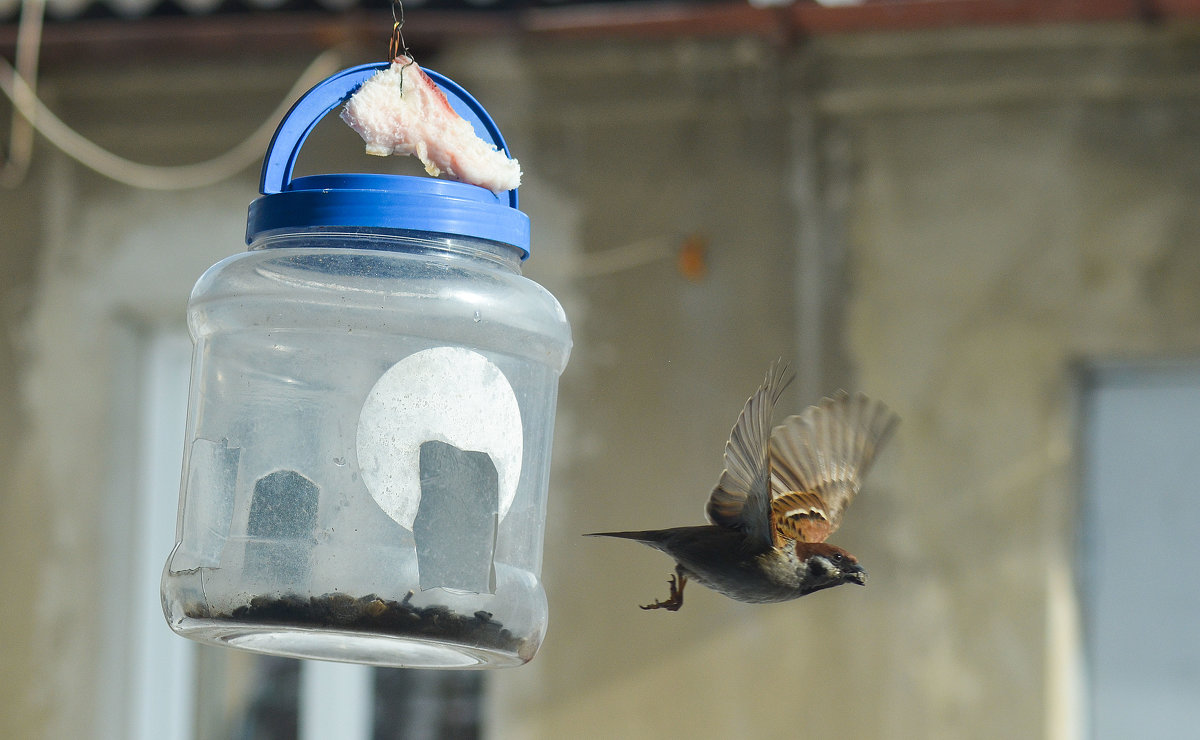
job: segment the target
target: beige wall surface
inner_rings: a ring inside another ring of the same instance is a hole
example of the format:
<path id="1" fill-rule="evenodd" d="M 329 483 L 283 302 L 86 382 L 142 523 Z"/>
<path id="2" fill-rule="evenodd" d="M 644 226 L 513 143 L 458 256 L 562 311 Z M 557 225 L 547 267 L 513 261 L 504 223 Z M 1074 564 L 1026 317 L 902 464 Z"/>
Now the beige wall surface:
<path id="1" fill-rule="evenodd" d="M 495 115 L 527 175 L 521 202 L 535 224 L 527 275 L 555 292 L 573 321 L 576 348 L 561 384 L 544 565 L 552 622 L 542 650 L 528 667 L 488 674 L 487 735 L 498 738 L 627 737 L 1074 738 L 1080 630 L 1075 595 L 1077 367 L 1093 359 L 1191 357 L 1200 352 L 1200 90 L 1194 84 L 1200 36 L 1172 27 L 1092 27 L 833 37 L 785 49 L 746 39 L 657 42 L 492 42 L 448 47 L 426 63 L 462 83 Z M 181 326 L 189 286 L 208 264 L 238 249 L 256 172 L 209 188 L 171 193 L 134 190 L 85 171 L 41 140 L 26 184 L 0 195 L 0 558 L 1 620 L 0 737 L 102 737 L 103 625 L 94 612 L 116 577 L 104 560 L 112 530 L 137 517 L 110 494 L 129 462 L 114 455 L 113 424 L 130 397 L 119 348 L 147 326 Z M 664 596 L 670 561 L 635 543 L 581 538 L 584 532 L 700 523 L 730 427 L 770 360 L 789 357 L 802 374 L 781 403 L 788 414 L 839 388 L 867 391 L 894 406 L 904 421 L 834 540 L 856 554 L 872 575 L 866 589 L 835 589 L 782 605 L 742 605 L 693 585 L 680 613 L 642 612 L 636 605 Z M 96 72 L 83 79 L 48 71 L 45 94 L 85 134 L 142 161 L 181 162 L 212 155 L 245 135 L 272 109 L 307 61 L 298 55 L 235 74 L 237 63 Z M 344 132 L 320 129 L 301 169 L 348 169 L 343 151 L 359 152 Z M 694 236 L 707 244 L 707 274 L 691 280 L 676 265 L 677 248 Z"/>

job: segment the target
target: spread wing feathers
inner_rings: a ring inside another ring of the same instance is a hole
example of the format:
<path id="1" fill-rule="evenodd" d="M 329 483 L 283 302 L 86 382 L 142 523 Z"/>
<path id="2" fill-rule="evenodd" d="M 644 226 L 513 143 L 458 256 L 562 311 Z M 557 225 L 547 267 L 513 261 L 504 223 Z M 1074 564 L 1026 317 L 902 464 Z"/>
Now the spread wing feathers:
<path id="1" fill-rule="evenodd" d="M 748 400 L 733 428 L 725 449 L 725 468 L 706 506 L 707 517 L 714 525 L 742 530 L 749 540 L 765 548 L 770 546 L 773 540 L 770 527 L 770 475 L 769 452 L 773 409 L 784 389 L 791 383 L 795 376 L 788 363 L 778 360 L 770 366 L 762 385 Z"/>
<path id="2" fill-rule="evenodd" d="M 772 532 L 778 545 L 779 538 L 797 539 L 808 542 L 822 542 L 838 528 L 845 510 L 859 490 L 863 479 L 875 455 L 900 419 L 882 403 L 859 394 L 853 396 L 840 392 L 797 415 L 791 416 L 773 430 L 770 442 Z"/>

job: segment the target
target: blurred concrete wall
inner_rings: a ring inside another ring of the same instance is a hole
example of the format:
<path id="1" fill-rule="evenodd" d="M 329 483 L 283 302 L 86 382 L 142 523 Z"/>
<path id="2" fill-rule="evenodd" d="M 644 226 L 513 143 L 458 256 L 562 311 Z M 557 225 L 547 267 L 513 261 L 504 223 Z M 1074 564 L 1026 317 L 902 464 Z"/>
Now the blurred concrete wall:
<path id="1" fill-rule="evenodd" d="M 552 621 L 542 653 L 527 667 L 488 675 L 490 734 L 502 738 L 621 737 L 1067 738 L 1076 727 L 1078 637 L 1074 593 L 1074 363 L 1104 356 L 1184 356 L 1200 352 L 1200 85 L 1200 35 L 1173 27 L 1096 26 L 828 38 L 785 49 L 750 40 L 528 44 L 502 41 L 448 48 L 425 62 L 467 86 L 496 116 L 527 174 L 521 202 L 536 224 L 527 274 L 558 295 L 574 323 L 576 349 L 562 383 L 544 567 Z M 15 737 L 87 737 L 104 711 L 101 630 L 92 607 L 106 593 L 105 532 L 135 512 L 113 511 L 108 491 L 124 463 L 111 457 L 108 434 L 121 397 L 120 337 L 135 327 L 182 320 L 189 285 L 209 263 L 240 248 L 245 205 L 254 195 L 255 172 L 222 186 L 174 194 L 134 191 L 85 172 L 43 144 L 27 185 L 1 197 L 2 250 L 0 547 L 4 659 L 0 734 Z M 782 605 L 745 606 L 693 586 L 680 613 L 642 612 L 635 606 L 665 595 L 668 559 L 631 543 L 583 539 L 584 531 L 699 523 L 730 426 L 771 359 L 791 357 L 802 375 L 783 403 L 789 413 L 838 388 L 860 389 L 888 401 L 905 420 L 835 540 L 856 554 L 872 574 L 867 589 L 836 589 Z M 184 162 L 219 151 L 266 116 L 305 62 L 298 57 L 252 67 L 224 61 L 202 69 L 105 70 L 83 79 L 49 75 L 50 101 L 84 132 L 136 158 Z M 358 151 L 353 139 L 319 132 L 301 169 L 350 169 Z M 678 269 L 677 250 L 690 237 L 707 245 L 707 273 L 693 280 Z"/>

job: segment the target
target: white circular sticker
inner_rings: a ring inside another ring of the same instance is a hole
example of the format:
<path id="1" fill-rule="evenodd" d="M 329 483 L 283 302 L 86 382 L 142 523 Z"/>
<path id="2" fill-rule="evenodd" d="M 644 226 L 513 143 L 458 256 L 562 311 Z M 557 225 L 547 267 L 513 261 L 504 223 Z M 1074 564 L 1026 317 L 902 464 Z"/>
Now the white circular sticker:
<path id="1" fill-rule="evenodd" d="M 512 503 L 521 472 L 523 429 L 515 393 L 501 370 L 483 355 L 463 348 L 437 347 L 410 355 L 387 370 L 370 391 L 360 413 L 357 434 L 357 457 L 364 484 L 384 512 L 411 531 L 421 498 L 420 449 L 422 443 L 433 440 L 449 443 L 463 450 L 488 453 L 496 469 L 499 489 L 498 514 L 502 520 Z"/>

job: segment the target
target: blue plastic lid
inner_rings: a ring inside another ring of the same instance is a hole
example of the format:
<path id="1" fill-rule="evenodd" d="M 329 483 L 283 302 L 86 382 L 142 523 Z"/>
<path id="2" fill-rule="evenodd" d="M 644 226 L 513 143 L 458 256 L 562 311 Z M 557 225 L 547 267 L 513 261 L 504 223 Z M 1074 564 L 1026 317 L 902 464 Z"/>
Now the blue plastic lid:
<path id="1" fill-rule="evenodd" d="M 390 65 L 383 61 L 341 71 L 318 84 L 298 100 L 279 125 L 264 160 L 259 197 L 249 205 L 246 238 L 248 245 L 262 235 L 313 228 L 393 229 L 456 237 L 471 237 L 503 243 L 519 248 L 524 259 L 529 256 L 530 218 L 518 209 L 517 189 L 497 194 L 479 186 L 428 177 L 353 173 L 316 175 L 292 179 L 292 172 L 302 144 L 322 118 L 343 103 L 372 75 Z M 504 139 L 486 110 L 460 86 L 436 72 L 424 70 L 443 91 L 454 110 L 474 126 L 475 133 L 508 154 Z"/>

